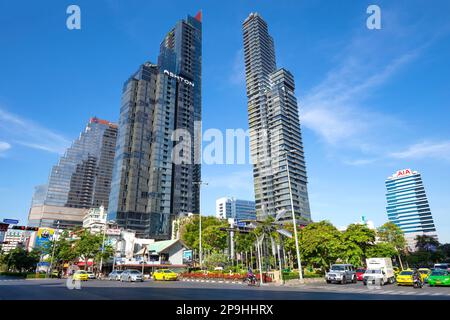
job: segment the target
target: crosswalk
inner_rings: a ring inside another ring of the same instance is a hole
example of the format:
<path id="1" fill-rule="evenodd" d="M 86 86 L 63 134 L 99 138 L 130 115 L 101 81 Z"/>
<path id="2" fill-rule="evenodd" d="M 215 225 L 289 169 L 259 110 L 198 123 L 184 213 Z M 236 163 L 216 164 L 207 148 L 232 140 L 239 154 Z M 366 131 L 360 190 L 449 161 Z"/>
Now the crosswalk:
<path id="1" fill-rule="evenodd" d="M 305 289 L 310 289 L 315 290 L 320 289 L 324 289 L 329 292 L 354 293 L 359 293 L 379 295 L 403 295 L 426 296 L 450 296 L 450 290 L 447 288 L 438 288 L 443 290 L 437 292 L 429 291 L 423 291 L 423 289 L 418 289 L 408 288 L 412 290 L 408 290 L 400 289 L 396 290 L 384 288 L 380 289 L 370 289 L 366 287 L 362 288 L 337 287 L 324 287 L 318 288 L 316 285 L 315 287 L 311 286 L 312 287 L 305 287 Z"/>

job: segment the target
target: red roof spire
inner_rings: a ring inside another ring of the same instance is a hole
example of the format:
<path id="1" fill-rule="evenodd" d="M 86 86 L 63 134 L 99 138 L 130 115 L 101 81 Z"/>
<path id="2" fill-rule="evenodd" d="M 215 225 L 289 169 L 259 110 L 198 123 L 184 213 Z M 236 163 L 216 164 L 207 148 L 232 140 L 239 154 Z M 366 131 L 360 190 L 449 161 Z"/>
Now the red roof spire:
<path id="1" fill-rule="evenodd" d="M 195 19 L 199 21 L 200 22 L 202 22 L 202 10 L 198 11 L 198 12 L 195 17 Z"/>

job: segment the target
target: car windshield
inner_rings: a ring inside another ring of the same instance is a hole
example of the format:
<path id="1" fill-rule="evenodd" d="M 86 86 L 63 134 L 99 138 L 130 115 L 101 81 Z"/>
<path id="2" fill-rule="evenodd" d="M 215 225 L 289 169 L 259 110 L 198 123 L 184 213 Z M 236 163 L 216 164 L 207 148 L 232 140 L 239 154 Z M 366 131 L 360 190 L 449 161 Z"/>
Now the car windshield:
<path id="1" fill-rule="evenodd" d="M 169 270 L 165 270 L 164 273 L 173 273 L 173 271 Z"/>
<path id="2" fill-rule="evenodd" d="M 366 271 L 363 269 L 357 269 L 356 272 L 360 273 L 364 273 Z"/>
<path id="3" fill-rule="evenodd" d="M 367 270 L 366 273 L 371 274 L 380 274 L 381 272 L 381 270 L 377 270 L 373 269 L 371 270 Z"/>
<path id="4" fill-rule="evenodd" d="M 430 272 L 427 270 L 419 270 L 419 273 L 423 274 L 427 274 Z"/>
<path id="5" fill-rule="evenodd" d="M 332 271 L 344 271 L 345 269 L 345 267 L 340 265 L 332 265 L 331 268 Z"/>
<path id="6" fill-rule="evenodd" d="M 443 265 L 435 265 L 434 268 L 437 269 L 441 269 L 445 270 L 448 269 L 448 265 L 441 264 Z"/>
<path id="7" fill-rule="evenodd" d="M 75 273 L 82 274 L 87 274 L 87 272 L 85 271 L 78 271 Z"/>
<path id="8" fill-rule="evenodd" d="M 131 270 L 133 271 L 129 271 L 130 273 L 135 274 L 140 274 L 140 272 L 136 270 Z"/>
<path id="9" fill-rule="evenodd" d="M 399 274 L 402 275 L 411 275 L 414 273 L 411 271 L 403 271 Z"/>
<path id="10" fill-rule="evenodd" d="M 435 270 L 430 274 L 433 276 L 445 276 L 449 275 L 449 272 L 445 270 Z"/>

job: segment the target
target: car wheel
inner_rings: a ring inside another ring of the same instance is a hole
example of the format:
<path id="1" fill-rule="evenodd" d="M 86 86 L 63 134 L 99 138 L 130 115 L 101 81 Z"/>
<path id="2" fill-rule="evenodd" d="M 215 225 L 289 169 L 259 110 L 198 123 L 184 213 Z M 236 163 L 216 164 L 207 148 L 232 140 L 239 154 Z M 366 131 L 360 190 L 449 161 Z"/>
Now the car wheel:
<path id="1" fill-rule="evenodd" d="M 330 280 L 326 280 L 326 283 L 329 284 L 332 282 Z"/>
<path id="2" fill-rule="evenodd" d="M 357 283 L 357 279 L 355 275 L 353 278 L 353 282 L 352 280 L 353 283 Z"/>
<path id="3" fill-rule="evenodd" d="M 346 277 L 344 276 L 341 281 L 341 284 L 346 284 L 347 280 L 346 282 Z"/>

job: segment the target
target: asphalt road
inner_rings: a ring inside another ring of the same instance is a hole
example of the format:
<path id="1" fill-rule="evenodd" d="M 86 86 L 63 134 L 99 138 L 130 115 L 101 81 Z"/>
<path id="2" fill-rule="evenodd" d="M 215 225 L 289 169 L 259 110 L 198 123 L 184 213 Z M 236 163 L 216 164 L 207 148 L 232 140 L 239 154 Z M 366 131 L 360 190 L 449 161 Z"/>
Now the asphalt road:
<path id="1" fill-rule="evenodd" d="M 251 287 L 241 284 L 190 282 L 179 281 L 173 282 L 156 282 L 151 280 L 140 283 L 124 283 L 113 281 L 90 280 L 82 283 L 81 289 L 68 289 L 64 280 L 55 279 L 43 280 L 23 280 L 0 278 L 0 300 L 109 300 L 114 299 L 135 300 L 139 299 L 162 300 L 259 300 L 267 299 L 279 300 L 296 300 L 300 299 L 317 300 L 430 300 L 450 300 L 450 287 L 425 287 L 421 289 L 415 289 L 411 287 L 399 287 L 395 285 L 386 285 L 379 290 L 367 288 L 360 283 L 343 285 L 311 284 L 298 287 L 267 286 L 257 287 Z"/>

